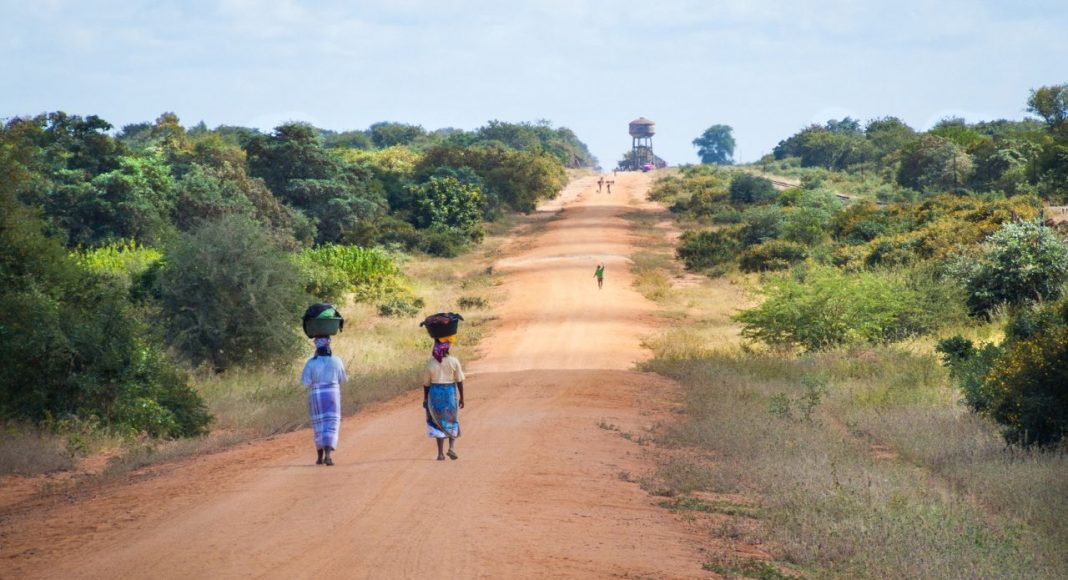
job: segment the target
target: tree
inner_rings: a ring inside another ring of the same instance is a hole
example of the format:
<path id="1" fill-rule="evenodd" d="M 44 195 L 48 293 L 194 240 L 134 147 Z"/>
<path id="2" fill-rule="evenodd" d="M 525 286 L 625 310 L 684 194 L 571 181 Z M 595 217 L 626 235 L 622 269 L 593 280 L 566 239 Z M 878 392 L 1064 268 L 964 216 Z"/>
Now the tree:
<path id="1" fill-rule="evenodd" d="M 967 300 L 969 308 L 976 314 L 986 314 L 999 304 L 1016 305 L 1059 298 L 1064 290 L 1064 283 L 1068 273 L 1068 243 L 1063 240 L 1050 228 L 1036 220 L 1004 225 L 984 242 L 981 256 L 966 269 L 965 276 L 965 286 L 969 295 Z"/>
<path id="2" fill-rule="evenodd" d="M 433 176 L 427 181 L 413 188 L 416 199 L 417 208 L 415 216 L 417 226 L 434 230 L 467 241 L 478 241 L 482 239 L 482 220 L 481 193 L 476 185 L 464 182 L 451 175 Z"/>
<path id="3" fill-rule="evenodd" d="M 395 122 L 379 122 L 370 126 L 368 130 L 372 141 L 377 148 L 384 148 L 397 145 L 410 145 L 418 138 L 426 135 L 426 130 L 421 126 Z"/>
<path id="4" fill-rule="evenodd" d="M 729 165 L 733 163 L 733 155 L 735 147 L 735 141 L 732 135 L 732 128 L 727 125 L 717 124 L 706 129 L 702 135 L 692 141 L 692 145 L 698 148 L 698 154 L 702 163 Z"/>
<path id="5" fill-rule="evenodd" d="M 733 177 L 729 188 L 731 201 L 738 204 L 756 204 L 767 203 L 774 200 L 778 194 L 770 180 L 743 172 L 737 174 Z"/>
<path id="6" fill-rule="evenodd" d="M 909 144 L 903 151 L 900 165 L 897 175 L 897 180 L 900 185 L 922 191 L 952 191 L 966 184 L 973 171 L 973 159 L 955 143 L 945 138 L 929 135 Z"/>
<path id="7" fill-rule="evenodd" d="M 271 244 L 261 226 L 246 216 L 232 214 L 204 222 L 195 229 L 185 234 L 168 250 L 165 265 L 158 278 L 158 290 L 169 338 L 174 347 L 194 364 L 209 363 L 217 371 L 236 365 L 260 363 L 287 358 L 295 353 L 300 341 L 296 329 L 304 297 L 297 271 L 287 256 Z"/>
<path id="8" fill-rule="evenodd" d="M 1028 111 L 1042 117 L 1052 132 L 1068 136 L 1068 84 L 1046 86 L 1033 90 L 1028 101 Z"/>

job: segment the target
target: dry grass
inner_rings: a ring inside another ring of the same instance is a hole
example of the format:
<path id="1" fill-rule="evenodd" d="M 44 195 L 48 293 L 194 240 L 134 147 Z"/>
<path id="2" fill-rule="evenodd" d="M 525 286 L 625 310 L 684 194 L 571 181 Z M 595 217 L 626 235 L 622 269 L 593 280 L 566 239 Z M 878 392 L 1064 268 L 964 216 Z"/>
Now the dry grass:
<path id="1" fill-rule="evenodd" d="M 13 475 L 31 475 L 71 469 L 75 463 L 75 455 L 69 448 L 64 438 L 45 432 L 39 431 L 29 425 L 0 425 L 0 476 Z"/>

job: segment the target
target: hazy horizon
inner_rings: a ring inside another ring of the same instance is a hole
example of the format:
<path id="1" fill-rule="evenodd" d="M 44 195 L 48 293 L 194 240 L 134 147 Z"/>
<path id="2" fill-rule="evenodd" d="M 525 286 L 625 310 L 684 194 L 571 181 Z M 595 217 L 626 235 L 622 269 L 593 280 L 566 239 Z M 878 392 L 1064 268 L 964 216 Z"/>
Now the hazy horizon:
<path id="1" fill-rule="evenodd" d="M 289 119 L 339 131 L 361 129 L 381 120 L 419 124 L 429 130 L 448 127 L 473 129 L 493 119 L 516 122 L 544 120 L 573 129 L 609 170 L 630 146 L 626 123 L 642 115 L 656 121 L 655 151 L 673 165 L 698 161 L 690 142 L 711 124 L 733 126 L 737 161 L 752 161 L 807 124 L 849 115 L 863 121 L 892 114 L 921 130 L 950 115 L 970 121 L 1023 118 L 1030 89 L 1068 81 L 1068 5 L 1050 0 L 1030 3 L 1027 13 L 1007 2 L 874 2 L 859 6 L 843 0 L 808 3 L 723 1 L 611 2 L 604 0 L 541 1 L 506 4 L 478 1 L 444 3 L 409 0 L 380 5 L 340 2 L 233 0 L 181 2 L 79 2 L 56 0 L 29 3 L 0 0 L 6 24 L 0 66 L 9 84 L 0 95 L 0 118 L 54 111 L 100 116 L 117 126 L 153 120 L 162 112 L 174 111 L 185 125 L 243 125 L 268 130 Z"/>

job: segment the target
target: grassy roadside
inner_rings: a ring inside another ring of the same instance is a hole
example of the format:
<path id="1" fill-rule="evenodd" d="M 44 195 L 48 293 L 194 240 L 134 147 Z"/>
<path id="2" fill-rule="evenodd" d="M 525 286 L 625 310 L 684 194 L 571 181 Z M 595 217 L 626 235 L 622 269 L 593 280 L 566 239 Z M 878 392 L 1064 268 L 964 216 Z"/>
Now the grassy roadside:
<path id="1" fill-rule="evenodd" d="M 1026 451 L 1006 447 L 993 425 L 964 410 L 928 342 L 800 356 L 751 348 L 741 343 L 729 316 L 752 301 L 747 290 L 759 279 L 743 275 L 681 284 L 668 230 L 654 226 L 671 215 L 640 213 L 633 216 L 644 250 L 634 258 L 636 289 L 658 302 L 671 320 L 686 320 L 647 342 L 656 356 L 642 368 L 670 377 L 683 385 L 685 418 L 661 430 L 657 441 L 666 448 L 660 468 L 643 487 L 667 498 L 662 505 L 704 525 L 711 537 L 707 568 L 728 576 L 774 578 L 797 573 L 810 577 L 1068 578 L 1068 455 Z M 715 548 L 723 539 L 758 547 L 775 565 Z"/>

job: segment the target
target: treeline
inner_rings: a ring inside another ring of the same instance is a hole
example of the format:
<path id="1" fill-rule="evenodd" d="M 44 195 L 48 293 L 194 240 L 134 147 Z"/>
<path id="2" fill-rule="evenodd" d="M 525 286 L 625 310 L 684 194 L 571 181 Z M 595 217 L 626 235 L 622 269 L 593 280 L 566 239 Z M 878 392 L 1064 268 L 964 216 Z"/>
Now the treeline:
<path id="1" fill-rule="evenodd" d="M 769 345 L 811 351 L 888 343 L 926 335 L 941 336 L 946 330 L 982 326 L 993 320 L 1007 320 L 1006 340 L 979 346 L 960 336 L 942 341 L 938 347 L 971 408 L 1002 423 L 1008 441 L 1052 445 L 1068 436 L 1068 243 L 1058 225 L 1044 217 L 1044 199 L 1060 199 L 1064 194 L 1062 176 L 1068 175 L 1068 156 L 1056 164 L 1047 162 L 1068 137 L 1063 112 L 1058 122 L 1043 126 L 1026 122 L 966 126 L 943 124 L 930 135 L 917 136 L 898 122 L 875 121 L 863 133 L 848 121 L 805 130 L 782 142 L 776 151 L 803 154 L 801 163 L 856 170 L 865 163 L 866 170 L 898 180 L 889 188 L 877 181 L 848 201 L 837 195 L 826 172 L 802 172 L 801 186 L 778 191 L 769 180 L 751 173 L 707 165 L 686 168 L 656 183 L 652 197 L 666 202 L 695 227 L 683 235 L 676 251 L 688 268 L 718 275 L 733 271 L 769 273 L 761 304 L 736 316 L 746 337 Z M 968 164 L 986 148 L 1020 147 L 1030 139 L 1040 144 L 1032 154 L 983 179 Z M 835 156 L 817 158 L 814 152 L 827 143 L 866 142 L 875 157 L 836 167 Z M 927 142 L 953 151 L 936 170 L 913 157 Z M 970 152 L 953 140 L 977 132 L 979 126 L 1007 128 L 1000 136 L 981 139 Z M 1066 86 L 1033 92 L 1032 107 L 1053 89 L 1061 90 L 1061 111 L 1068 111 Z M 903 175 L 943 176 L 914 183 L 915 188 L 900 185 Z M 891 125 L 901 140 L 872 138 Z"/>
<path id="2" fill-rule="evenodd" d="M 416 125 L 379 122 L 365 131 L 329 132 L 301 123 L 287 123 L 268 133 L 241 127 L 184 127 L 174 114 L 162 114 L 155 122 L 128 125 L 117 132 L 104 119 L 56 113 L 8 120 L 0 130 L 0 247 L 0 419 L 97 421 L 119 431 L 168 437 L 204 432 L 211 418 L 181 369 L 202 364 L 216 371 L 291 359 L 300 347 L 297 319 L 309 300 L 341 300 L 348 294 L 378 304 L 384 315 L 414 315 L 422 305 L 389 257 L 390 249 L 453 256 L 483 238 L 483 224 L 511 211 L 531 211 L 540 200 L 553 197 L 566 183 L 565 168 L 597 163 L 571 131 L 544 122 L 516 124 L 493 121 L 476 131 L 427 131 Z"/>
<path id="3" fill-rule="evenodd" d="M 780 142 L 762 163 L 772 160 L 788 161 L 804 167 L 817 167 L 856 174 L 877 176 L 887 183 L 898 186 L 897 193 L 915 198 L 916 194 L 932 192 L 1034 194 L 1057 204 L 1068 200 L 1068 124 L 1065 120 L 1068 109 L 1068 84 L 1034 89 L 1027 101 L 1027 109 L 1042 120 L 968 122 L 959 118 L 944 119 L 927 132 L 918 132 L 896 117 L 877 118 L 864 125 L 850 117 L 808 127 Z"/>

